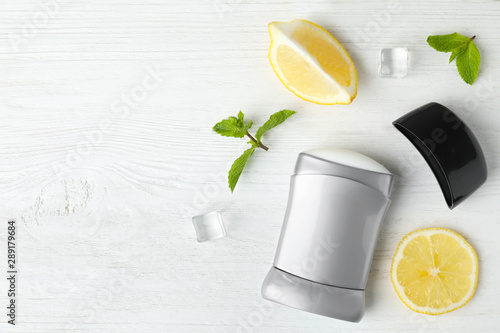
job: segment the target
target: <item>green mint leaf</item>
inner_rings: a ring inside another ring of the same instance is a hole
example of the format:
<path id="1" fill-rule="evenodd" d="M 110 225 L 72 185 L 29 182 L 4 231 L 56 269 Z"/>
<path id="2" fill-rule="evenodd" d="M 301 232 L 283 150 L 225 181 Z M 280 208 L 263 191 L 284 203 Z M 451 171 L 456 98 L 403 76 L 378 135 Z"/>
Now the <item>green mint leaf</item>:
<path id="1" fill-rule="evenodd" d="M 244 151 L 244 153 L 238 158 L 233 163 L 229 172 L 228 179 L 229 187 L 231 190 L 231 192 L 233 192 L 236 185 L 244 168 L 250 157 L 253 153 L 255 150 L 255 146 Z"/>
<path id="2" fill-rule="evenodd" d="M 260 142 L 262 135 L 271 129 L 281 124 L 282 123 L 292 115 L 297 112 L 289 110 L 285 109 L 277 112 L 274 114 L 270 116 L 269 120 L 264 123 L 258 130 L 255 136 L 256 140 Z"/>
<path id="3" fill-rule="evenodd" d="M 429 36 L 427 39 L 428 44 L 436 50 L 440 52 L 450 52 L 464 44 L 467 44 L 470 40 L 469 38 L 461 35 L 455 32 L 456 33 L 445 35 L 439 35 Z"/>
<path id="4" fill-rule="evenodd" d="M 239 127 L 238 123 L 238 119 L 234 117 L 230 117 L 218 123 L 213 127 L 213 130 L 217 133 L 223 136 L 240 138 L 244 136 L 246 132 L 243 127 Z"/>
<path id="5" fill-rule="evenodd" d="M 232 116 L 216 124 L 213 128 L 215 132 L 223 136 L 241 138 L 246 135 L 248 130 L 252 127 L 253 123 L 251 120 L 247 125 L 244 125 L 243 117 L 243 113 L 240 111 L 237 118 Z"/>
<path id="6" fill-rule="evenodd" d="M 253 123 L 251 120 L 247 125 L 244 125 L 244 115 L 241 110 L 240 110 L 238 114 L 238 123 L 239 127 L 243 127 L 241 128 L 245 130 L 245 132 L 252 127 Z"/>
<path id="7" fill-rule="evenodd" d="M 238 125 L 244 126 L 244 115 L 241 110 L 240 110 L 238 114 Z"/>
<path id="8" fill-rule="evenodd" d="M 460 75 L 465 82 L 472 85 L 477 77 L 479 69 L 480 61 L 480 54 L 476 46 L 473 41 L 471 41 L 464 52 L 457 56 L 456 61 L 457 68 Z"/>
<path id="9" fill-rule="evenodd" d="M 467 50 L 469 43 L 467 43 L 458 47 L 453 50 L 449 60 L 449 64 L 450 63 L 459 55 L 463 53 Z M 469 41 L 470 43 L 470 40 Z"/>

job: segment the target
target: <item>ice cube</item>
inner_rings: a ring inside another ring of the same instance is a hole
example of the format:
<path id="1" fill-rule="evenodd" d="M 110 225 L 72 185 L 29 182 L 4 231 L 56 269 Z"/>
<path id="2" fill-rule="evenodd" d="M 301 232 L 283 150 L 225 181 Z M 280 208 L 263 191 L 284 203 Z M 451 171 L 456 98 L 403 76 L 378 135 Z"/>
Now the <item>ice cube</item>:
<path id="1" fill-rule="evenodd" d="M 202 215 L 194 216 L 192 219 L 193 223 L 196 233 L 198 242 L 204 242 L 208 240 L 212 240 L 225 237 L 226 235 L 226 231 L 223 222 L 221 213 L 217 211 L 213 211 Z"/>
<path id="2" fill-rule="evenodd" d="M 407 75 L 408 67 L 408 49 L 400 47 L 395 47 L 391 48 L 384 48 L 380 50 L 379 57 L 378 68 L 378 72 L 381 77 L 401 78 Z"/>

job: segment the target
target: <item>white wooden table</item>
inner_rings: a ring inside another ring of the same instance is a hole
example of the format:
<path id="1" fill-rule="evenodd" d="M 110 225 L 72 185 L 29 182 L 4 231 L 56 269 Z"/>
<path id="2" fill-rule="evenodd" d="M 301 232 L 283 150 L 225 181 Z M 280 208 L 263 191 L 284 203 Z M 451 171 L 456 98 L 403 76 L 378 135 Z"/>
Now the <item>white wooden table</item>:
<path id="1" fill-rule="evenodd" d="M 6 325 L 7 281 L 0 278 L 0 332 L 349 332 L 357 330 L 367 332 L 495 332 L 500 324 L 500 261 L 499 257 L 500 141 L 500 64 L 500 3 L 496 1 L 296 1 L 255 1 L 239 0 L 179 1 L 47 0 L 3 1 L 0 5 L 0 129 L 0 222 L 1 271 L 6 271 L 7 218 L 17 218 L 18 242 L 17 326 Z M 367 311 L 359 324 L 339 321 L 283 307 L 263 300 L 259 294 L 262 281 L 272 263 L 287 199 L 289 179 L 297 153 L 308 149 L 329 146 L 353 149 L 377 159 L 398 176 L 394 200 L 381 232 L 367 288 Z M 467 306 L 447 315 L 433 317 L 413 313 L 398 298 L 389 279 L 390 263 L 398 242 L 407 233 L 420 227 L 448 227 L 460 233 L 476 248 L 480 263 L 479 281 L 475 295 Z M 358 96 L 350 106 L 319 106 L 294 97 L 277 79 L 267 59 L 269 21 L 306 18 L 328 29 L 346 48 L 358 68 Z M 441 102 L 461 116 L 476 133 L 489 163 L 489 178 L 485 185 L 455 210 L 450 211 L 429 168 L 411 145 L 390 123 L 399 116 L 429 101 Z M 264 137 L 270 151 L 257 151 L 243 174 L 234 194 L 230 194 L 225 178 L 230 165 L 246 146 L 245 140 L 222 138 L 210 130 L 217 121 L 241 110 L 259 126 L 270 114 L 286 107 L 299 113 Z M 479 79 L 470 87 L 459 78 L 454 64 L 447 65 L 448 55 L 436 52 L 425 43 L 428 35 L 456 32 L 473 36 L 482 56 Z M 376 72 L 376 58 L 380 47 L 406 46 L 410 51 L 410 71 L 404 79 L 381 79 Z M 212 210 L 223 210 L 228 236 L 215 242 L 197 243 L 190 217 Z"/>

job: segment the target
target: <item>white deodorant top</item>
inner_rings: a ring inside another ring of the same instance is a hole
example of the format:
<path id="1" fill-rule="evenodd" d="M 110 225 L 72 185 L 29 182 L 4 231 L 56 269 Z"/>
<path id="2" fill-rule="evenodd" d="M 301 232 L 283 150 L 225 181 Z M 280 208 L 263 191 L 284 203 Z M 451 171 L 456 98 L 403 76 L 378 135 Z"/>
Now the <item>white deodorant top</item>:
<path id="1" fill-rule="evenodd" d="M 391 174 L 383 165 L 376 161 L 360 153 L 350 150 L 345 149 L 329 148 L 320 148 L 307 151 L 305 153 L 322 159 L 341 164 L 357 168 L 371 171 L 380 173 Z"/>

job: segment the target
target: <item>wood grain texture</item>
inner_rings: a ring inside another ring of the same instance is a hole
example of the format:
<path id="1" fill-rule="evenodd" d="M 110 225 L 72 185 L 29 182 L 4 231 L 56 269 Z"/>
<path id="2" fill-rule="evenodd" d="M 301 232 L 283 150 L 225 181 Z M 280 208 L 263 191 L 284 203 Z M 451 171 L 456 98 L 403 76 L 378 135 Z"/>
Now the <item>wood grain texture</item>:
<path id="1" fill-rule="evenodd" d="M 0 108 L 0 213 L 2 222 L 11 216 L 19 220 L 19 300 L 18 325 L 13 328 L 0 319 L 0 332 L 403 332 L 494 332 L 499 329 L 500 267 L 498 252 L 500 182 L 499 165 L 500 115 L 500 68 L 497 56 L 500 52 L 500 3 L 496 1 L 398 1 L 394 10 L 394 1 L 275 1 L 219 0 L 209 1 L 111 0 L 45 1 L 3 1 L 0 5 Z M 297 153 L 304 150 L 332 146 L 353 149 L 379 160 L 398 176 L 395 197 L 380 235 L 367 288 L 367 312 L 359 324 L 345 323 L 265 302 L 260 295 L 260 286 L 273 260 L 287 198 L 289 179 Z M 475 247 L 481 263 L 477 293 L 466 307 L 438 318 L 413 313 L 402 304 L 391 286 L 389 268 L 398 240 L 411 230 L 435 226 L 448 227 L 462 234 Z M 334 34 L 352 56 L 358 71 L 358 96 L 350 106 L 319 106 L 302 101 L 287 91 L 275 76 L 267 60 L 269 21 L 304 18 L 318 23 Z M 449 212 L 432 173 L 408 141 L 390 123 L 399 116 L 429 101 L 441 102 L 463 117 L 477 135 L 486 155 L 490 171 L 488 182 L 458 208 Z M 264 137 L 270 152 L 257 151 L 242 176 L 234 194 L 230 194 L 225 179 L 228 168 L 245 147 L 245 142 L 213 135 L 211 125 L 241 109 L 259 126 L 270 114 L 285 107 L 300 112 Z M 430 50 L 425 41 L 428 35 L 456 32 L 474 36 L 482 57 L 480 75 L 473 87 L 463 83 L 446 55 Z M 409 75 L 401 80 L 379 78 L 376 73 L 377 52 L 381 47 L 404 46 L 410 49 Z M 190 217 L 215 209 L 223 211 L 228 233 L 225 239 L 197 244 Z M 0 308 L 4 306 L 7 282 L 0 279 Z M 5 245 L 6 227 L 0 226 L 0 242 Z M 3 249 L 0 267 L 6 268 Z"/>

